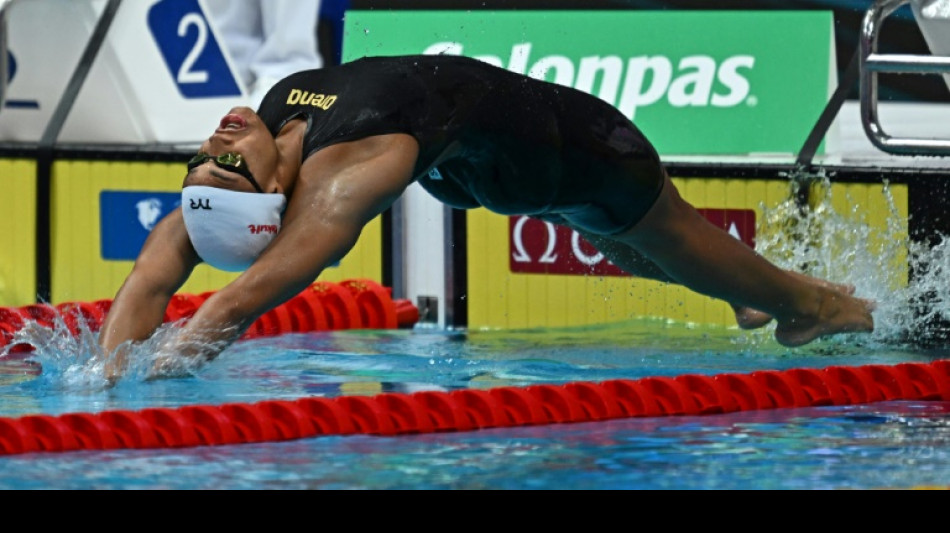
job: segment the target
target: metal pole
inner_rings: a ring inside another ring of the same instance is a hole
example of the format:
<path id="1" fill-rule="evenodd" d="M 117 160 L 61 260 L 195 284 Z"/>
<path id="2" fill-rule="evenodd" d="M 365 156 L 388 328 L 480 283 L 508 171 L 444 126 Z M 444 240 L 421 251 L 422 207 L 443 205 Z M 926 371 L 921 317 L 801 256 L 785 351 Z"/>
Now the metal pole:
<path id="1" fill-rule="evenodd" d="M 399 299 L 408 298 L 408 279 L 406 268 L 407 233 L 406 228 L 406 207 L 405 198 L 401 198 L 392 205 L 391 212 L 391 225 L 390 263 L 389 267 L 391 278 L 390 282 L 394 298 Z"/>
<path id="2" fill-rule="evenodd" d="M 860 63 L 860 49 L 856 49 L 854 54 L 839 85 L 800 151 L 797 161 L 797 169 L 805 171 L 811 166 L 820 145 L 843 106 L 851 89 L 859 79 L 860 73 L 859 69 Z"/>
<path id="3" fill-rule="evenodd" d="M 43 302 L 52 302 L 52 231 L 51 224 L 52 170 L 54 159 L 54 151 L 60 134 L 105 40 L 109 29 L 121 4 L 121 0 L 110 0 L 96 26 L 76 69 L 45 130 L 39 145 L 37 160 L 36 255 L 37 300 Z"/>
<path id="4" fill-rule="evenodd" d="M 865 69 L 874 72 L 885 72 L 903 74 L 940 74 L 950 71 L 950 57 L 938 56 L 929 57 L 925 56 L 892 54 L 888 55 L 872 54 L 865 58 Z"/>
<path id="5" fill-rule="evenodd" d="M 91 37 L 75 71 L 67 86 L 63 95 L 48 125 L 40 142 L 40 148 L 53 148 L 57 142 L 62 129 L 74 105 L 103 44 L 109 29 L 121 4 L 121 0 L 110 0 L 107 5 Z"/>
<path id="6" fill-rule="evenodd" d="M 467 273 L 467 224 L 466 211 L 444 206 L 444 225 L 445 245 L 444 249 L 445 267 L 445 325 L 447 329 L 463 329 L 468 327 L 468 311 L 467 292 L 468 288 Z"/>

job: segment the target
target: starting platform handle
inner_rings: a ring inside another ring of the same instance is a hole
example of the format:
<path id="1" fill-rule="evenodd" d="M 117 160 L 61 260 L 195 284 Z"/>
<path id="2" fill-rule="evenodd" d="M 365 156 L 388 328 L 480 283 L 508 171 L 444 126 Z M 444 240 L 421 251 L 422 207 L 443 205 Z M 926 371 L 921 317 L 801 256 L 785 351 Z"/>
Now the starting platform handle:
<path id="1" fill-rule="evenodd" d="M 861 39 L 861 87 L 860 91 L 862 124 L 869 139 L 879 149 L 892 154 L 914 156 L 950 156 L 950 139 L 895 138 L 887 134 L 882 127 L 878 110 L 878 75 L 882 73 L 907 74 L 950 74 L 950 57 L 930 55 L 878 54 L 878 46 L 881 29 L 886 18 L 902 7 L 921 0 L 878 0 L 867 12 L 862 26 Z"/>

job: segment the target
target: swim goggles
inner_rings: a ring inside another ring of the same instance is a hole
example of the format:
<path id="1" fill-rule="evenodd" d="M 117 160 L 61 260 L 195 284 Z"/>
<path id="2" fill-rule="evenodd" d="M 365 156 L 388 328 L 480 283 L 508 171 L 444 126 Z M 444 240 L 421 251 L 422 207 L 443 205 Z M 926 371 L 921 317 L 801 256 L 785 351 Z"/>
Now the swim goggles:
<path id="1" fill-rule="evenodd" d="M 204 152 L 200 152 L 191 159 L 188 164 L 188 168 L 189 172 L 209 161 L 214 161 L 217 166 L 225 170 L 237 173 L 249 181 L 258 193 L 264 193 L 262 188 L 250 171 L 243 156 L 239 153 L 231 152 L 217 156 L 213 156 Z"/>

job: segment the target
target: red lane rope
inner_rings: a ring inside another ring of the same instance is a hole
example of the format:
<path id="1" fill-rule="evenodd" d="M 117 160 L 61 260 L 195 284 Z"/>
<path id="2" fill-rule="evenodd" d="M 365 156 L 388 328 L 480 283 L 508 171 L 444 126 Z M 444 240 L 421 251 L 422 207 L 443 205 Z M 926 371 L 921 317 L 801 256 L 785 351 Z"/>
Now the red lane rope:
<path id="1" fill-rule="evenodd" d="M 413 327 L 420 319 L 419 309 L 408 300 L 393 300 L 391 290 L 371 280 L 357 279 L 339 283 L 317 282 L 284 304 L 266 313 L 249 328 L 243 339 L 276 336 L 289 333 L 305 333 L 321 331 L 359 329 L 395 329 Z M 0 307 L 0 349 L 5 348 L 28 321 L 47 327 L 52 327 L 61 320 L 75 334 L 79 334 L 81 323 L 94 332 L 99 331 L 112 304 L 112 300 L 102 300 L 95 302 L 71 302 L 58 305 L 38 304 L 16 308 Z M 190 319 L 213 292 L 198 295 L 178 294 L 172 298 L 165 312 L 164 322 L 169 323 Z M 29 353 L 33 347 L 21 345 L 10 351 L 16 353 Z"/>
<path id="2" fill-rule="evenodd" d="M 285 441 L 321 436 L 362 434 L 387 436 L 444 432 L 460 432 L 495 428 L 588 422 L 637 417 L 692 416 L 774 409 L 855 405 L 889 401 L 950 401 L 950 360 L 928 364 L 911 363 L 894 366 L 832 367 L 825 369 L 800 369 L 711 376 L 693 375 L 571 384 L 407 394 L 384 394 L 372 397 L 308 398 L 295 401 L 267 401 L 258 403 L 110 412 L 57 416 L 29 416 L 16 419 L 0 419 L 0 455 L 88 450 L 180 448 Z"/>

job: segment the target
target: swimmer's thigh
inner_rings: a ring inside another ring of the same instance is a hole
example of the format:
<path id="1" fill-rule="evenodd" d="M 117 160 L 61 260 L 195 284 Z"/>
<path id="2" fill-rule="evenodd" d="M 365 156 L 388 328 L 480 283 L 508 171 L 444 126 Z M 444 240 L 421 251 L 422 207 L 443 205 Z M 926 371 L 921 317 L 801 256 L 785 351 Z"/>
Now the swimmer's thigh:
<path id="1" fill-rule="evenodd" d="M 562 114 L 561 130 L 565 133 L 565 142 L 562 153 L 563 170 L 557 201 L 552 207 L 552 212 L 562 217 L 572 226 L 592 235 L 610 237 L 626 233 L 645 217 L 660 196 L 667 180 L 666 172 L 654 147 L 633 123 L 613 107 L 597 98 L 580 100 L 575 107 L 587 112 L 567 111 Z"/>

